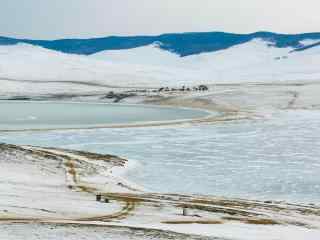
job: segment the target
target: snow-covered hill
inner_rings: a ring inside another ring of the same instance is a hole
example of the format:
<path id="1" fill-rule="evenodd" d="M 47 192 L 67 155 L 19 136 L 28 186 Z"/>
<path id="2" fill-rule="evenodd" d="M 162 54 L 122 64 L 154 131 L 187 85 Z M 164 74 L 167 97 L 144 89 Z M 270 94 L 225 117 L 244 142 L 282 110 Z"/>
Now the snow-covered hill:
<path id="1" fill-rule="evenodd" d="M 278 48 L 290 47 L 296 50 L 302 51 L 306 49 L 314 47 L 310 42 L 317 44 L 320 42 L 320 33 L 284 34 L 260 31 L 255 33 L 241 34 L 222 32 L 202 32 L 180 33 L 163 34 L 158 36 L 113 36 L 97 38 L 81 39 L 38 40 L 28 39 L 19 39 L 4 37 L 0 37 L 0 45 L 15 45 L 20 43 L 24 43 L 42 47 L 53 50 L 65 53 L 70 53 L 82 55 L 90 55 L 107 50 L 123 50 L 146 46 L 156 42 L 160 43 L 160 48 L 167 51 L 172 52 L 182 57 L 204 53 L 219 51 L 241 44 L 247 43 L 255 39 L 262 39 L 269 42 L 269 44 Z"/>
<path id="2" fill-rule="evenodd" d="M 274 46 L 268 41 L 260 39 L 256 39 L 223 50 L 182 57 L 169 51 L 164 50 L 156 43 L 141 47 L 123 50 L 103 51 L 88 56 L 63 53 L 27 44 L 8 45 L 0 46 L 0 79 L 28 80 L 39 81 L 80 81 L 115 86 L 146 87 L 175 86 L 203 84 L 226 83 L 298 81 L 311 81 L 320 80 L 320 72 L 319 68 L 320 58 L 320 45 L 301 51 L 297 51 L 292 47 L 285 47 L 281 48 Z M 315 45 L 315 40 L 304 40 L 300 46 Z"/>

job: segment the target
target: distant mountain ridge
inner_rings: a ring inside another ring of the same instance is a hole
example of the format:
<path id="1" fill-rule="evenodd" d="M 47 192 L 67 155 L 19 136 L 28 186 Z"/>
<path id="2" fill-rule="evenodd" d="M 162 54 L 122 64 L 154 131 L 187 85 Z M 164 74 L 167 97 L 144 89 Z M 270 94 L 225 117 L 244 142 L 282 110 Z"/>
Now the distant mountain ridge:
<path id="1" fill-rule="evenodd" d="M 320 32 L 316 33 L 290 34 L 281 34 L 269 32 L 257 32 L 249 34 L 238 34 L 222 32 L 200 32 L 198 33 L 182 33 L 164 34 L 156 36 L 130 36 L 126 37 L 114 36 L 100 38 L 82 39 L 39 40 L 20 39 L 4 37 L 0 37 L 0 45 L 14 45 L 20 43 L 25 43 L 65 53 L 84 55 L 89 55 L 108 50 L 119 50 L 130 49 L 149 45 L 157 42 L 160 48 L 164 50 L 169 51 L 183 57 L 197 54 L 222 50 L 257 39 L 262 39 L 268 42 L 270 46 L 279 48 L 292 47 L 294 51 L 303 51 L 320 45 Z M 302 44 L 301 41 L 311 40 L 315 41 L 310 44 Z"/>

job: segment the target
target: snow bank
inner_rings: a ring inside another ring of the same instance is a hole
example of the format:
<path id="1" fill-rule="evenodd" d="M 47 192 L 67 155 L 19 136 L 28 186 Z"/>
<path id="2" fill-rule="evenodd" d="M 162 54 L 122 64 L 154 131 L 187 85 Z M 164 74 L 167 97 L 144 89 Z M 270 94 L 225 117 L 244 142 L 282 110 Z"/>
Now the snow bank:
<path id="1" fill-rule="evenodd" d="M 201 83 L 211 84 L 218 83 L 270 82 L 284 81 L 313 80 L 320 80 L 320 73 L 318 66 L 320 59 L 320 47 L 316 47 L 300 52 L 291 52 L 293 48 L 277 48 L 262 40 L 257 39 L 253 41 L 224 50 L 215 52 L 189 56 L 181 58 L 176 54 L 161 50 L 156 44 L 127 50 L 105 51 L 89 56 L 66 54 L 26 44 L 20 44 L 12 46 L 0 46 L 0 79 L 6 79 L 44 81 L 77 81 L 108 85 L 127 87 L 148 87 L 194 85 Z"/>

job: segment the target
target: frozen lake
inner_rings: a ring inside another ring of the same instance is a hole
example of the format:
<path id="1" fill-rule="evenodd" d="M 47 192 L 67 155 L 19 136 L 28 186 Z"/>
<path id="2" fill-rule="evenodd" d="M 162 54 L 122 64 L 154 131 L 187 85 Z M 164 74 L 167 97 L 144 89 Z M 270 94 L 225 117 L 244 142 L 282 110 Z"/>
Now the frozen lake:
<path id="1" fill-rule="evenodd" d="M 1 114 L 0 123 L 0 130 L 42 129 L 55 129 L 78 128 L 84 128 L 97 127 L 115 124 L 130 124 L 146 122 L 156 122 L 180 120 L 188 119 L 201 118 L 209 115 L 207 112 L 199 110 L 153 106 L 139 105 L 109 104 L 81 103 L 49 102 L 18 102 L 0 101 L 0 110 Z"/>
<path id="2" fill-rule="evenodd" d="M 187 193 L 194 193 L 269 200 L 269 199 L 308 203 L 320 201 L 320 129 L 319 125 L 320 113 L 316 111 L 284 111 L 276 113 L 269 119 L 253 121 L 243 121 L 210 125 L 187 125 L 179 127 L 160 127 L 138 128 L 79 130 L 69 131 L 22 133 L 1 133 L 0 140 L 7 143 L 53 146 L 114 154 L 124 157 L 135 163 L 133 167 L 128 173 L 128 178 L 152 191 Z"/>

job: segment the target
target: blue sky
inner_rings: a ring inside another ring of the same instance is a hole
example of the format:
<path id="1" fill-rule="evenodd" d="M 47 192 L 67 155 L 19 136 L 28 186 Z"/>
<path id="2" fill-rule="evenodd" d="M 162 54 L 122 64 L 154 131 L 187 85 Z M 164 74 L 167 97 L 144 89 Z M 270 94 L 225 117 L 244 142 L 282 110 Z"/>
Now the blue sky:
<path id="1" fill-rule="evenodd" d="M 303 1 L 293 0 L 166 0 L 1 0 L 0 11 L 0 35 L 5 36 L 48 39 L 71 37 L 89 37 L 113 35 L 128 35 L 155 34 L 171 32 L 214 31 L 221 31 L 245 33 L 263 30 L 287 33 L 310 32 L 320 31 L 320 0 L 312 0 Z"/>

